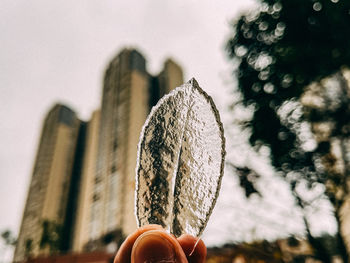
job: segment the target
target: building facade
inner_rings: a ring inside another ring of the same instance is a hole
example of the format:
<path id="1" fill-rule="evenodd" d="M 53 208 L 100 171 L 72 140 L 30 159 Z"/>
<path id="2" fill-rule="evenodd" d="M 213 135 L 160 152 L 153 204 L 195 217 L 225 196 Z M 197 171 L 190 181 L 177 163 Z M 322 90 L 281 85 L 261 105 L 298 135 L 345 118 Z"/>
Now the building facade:
<path id="1" fill-rule="evenodd" d="M 91 188 L 92 189 L 89 207 L 90 211 L 89 227 L 85 228 L 87 240 L 91 242 L 112 233 L 118 233 L 125 236 L 136 230 L 136 222 L 134 210 L 135 172 L 138 142 L 141 130 L 148 114 L 159 98 L 177 86 L 183 84 L 183 74 L 181 68 L 170 59 L 166 60 L 162 71 L 157 77 L 149 74 L 146 68 L 146 60 L 139 52 L 133 49 L 124 49 L 108 65 L 104 78 L 98 138 L 95 174 Z M 95 249 L 93 245 L 84 248 L 88 250 Z M 97 243 L 95 247 L 102 245 Z"/>
<path id="2" fill-rule="evenodd" d="M 29 256 L 35 256 L 41 254 L 48 254 L 55 249 L 61 249 L 61 241 L 53 237 L 49 237 L 47 232 L 48 228 L 56 230 L 64 231 L 63 228 L 69 228 L 67 219 L 67 215 L 70 199 L 69 195 L 73 179 L 77 145 L 79 135 L 82 123 L 71 109 L 57 103 L 49 112 L 45 119 L 35 162 L 28 194 L 17 244 L 14 256 L 14 261 L 19 261 Z"/>
<path id="3" fill-rule="evenodd" d="M 97 154 L 100 122 L 100 111 L 96 109 L 93 113 L 90 120 L 87 124 L 85 149 L 83 159 L 83 163 L 81 173 L 81 178 L 79 183 L 79 187 L 77 199 L 78 205 L 75 211 L 76 219 L 75 217 L 74 225 L 73 242 L 72 247 L 73 251 L 83 251 L 85 244 L 87 244 L 90 238 L 89 234 L 91 229 L 90 222 L 94 215 L 91 212 L 91 200 L 93 200 L 93 188 L 95 181 L 95 175 Z"/>
<path id="4" fill-rule="evenodd" d="M 74 112 L 64 105 L 55 105 L 45 120 L 24 213 L 14 260 L 20 261 L 30 256 L 34 257 L 52 254 L 53 250 L 59 253 L 70 251 L 80 253 L 84 251 L 116 249 L 112 242 L 117 243 L 136 229 L 136 220 L 134 212 L 135 171 L 138 141 L 142 127 L 150 110 L 162 96 L 183 83 L 183 74 L 181 68 L 170 59 L 166 60 L 163 68 L 157 76 L 153 76 L 146 70 L 146 61 L 141 53 L 133 49 L 124 49 L 110 62 L 106 70 L 103 83 L 101 109 L 94 112 L 89 122 L 85 123 L 79 120 Z M 57 236 L 57 240 L 52 236 L 53 233 Z"/>

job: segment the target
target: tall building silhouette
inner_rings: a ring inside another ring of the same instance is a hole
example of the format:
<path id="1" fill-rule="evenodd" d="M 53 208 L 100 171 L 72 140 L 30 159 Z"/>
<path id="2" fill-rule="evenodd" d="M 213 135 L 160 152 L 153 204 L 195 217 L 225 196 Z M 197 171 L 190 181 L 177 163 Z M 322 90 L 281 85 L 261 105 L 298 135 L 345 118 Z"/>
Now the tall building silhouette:
<path id="1" fill-rule="evenodd" d="M 86 244 L 90 240 L 91 234 L 90 236 L 91 222 L 94 215 L 91 210 L 91 205 L 94 199 L 94 193 L 93 188 L 95 183 L 96 165 L 97 156 L 100 121 L 100 111 L 96 109 L 93 113 L 90 120 L 87 124 L 85 149 L 83 159 L 83 164 L 81 172 L 81 178 L 79 186 L 77 199 L 78 203 L 77 209 L 72 213 L 75 213 L 75 218 L 73 236 L 72 249 L 75 251 L 83 251 Z"/>
<path id="2" fill-rule="evenodd" d="M 90 184 L 86 193 L 81 192 L 82 195 L 90 195 L 90 198 L 85 198 L 89 204 L 81 201 L 80 205 L 89 206 L 90 214 L 82 219 L 78 218 L 76 228 L 81 230 L 80 234 L 75 236 L 79 241 L 75 242 L 74 250 L 78 251 L 95 249 L 101 245 L 101 237 L 121 235 L 126 236 L 136 229 L 136 221 L 134 211 L 135 172 L 137 152 L 137 145 L 142 127 L 151 108 L 159 99 L 163 95 L 183 83 L 183 76 L 181 68 L 170 59 L 166 60 L 162 72 L 157 76 L 151 76 L 146 69 L 146 59 L 135 49 L 124 49 L 110 62 L 105 73 L 103 85 L 102 99 L 98 133 L 93 137 L 98 138 L 98 142 L 95 146 L 96 160 L 94 177 L 89 182 Z M 79 225 L 82 220 L 86 222 L 84 227 Z M 87 178 L 84 173 L 83 178 Z"/>
<path id="3" fill-rule="evenodd" d="M 181 68 L 170 59 L 166 60 L 163 69 L 156 77 L 147 72 L 145 59 L 141 53 L 133 49 L 124 49 L 110 62 L 105 73 L 103 85 L 101 109 L 94 112 L 89 122 L 81 122 L 72 110 L 62 105 L 56 105 L 49 113 L 45 121 L 24 213 L 17 247 L 15 253 L 15 261 L 24 259 L 29 248 L 33 256 L 50 253 L 51 246 L 42 246 L 43 233 L 50 227 L 58 226 L 60 238 L 56 250 L 79 252 L 93 250 L 105 249 L 108 243 L 119 241 L 137 228 L 134 210 L 135 172 L 138 141 L 142 127 L 150 110 L 162 96 L 183 83 L 183 74 Z M 44 221 L 52 225 L 43 225 Z M 48 243 L 52 244 L 50 238 Z"/>
<path id="4" fill-rule="evenodd" d="M 31 180 L 22 222 L 19 233 L 18 242 L 16 247 L 14 260 L 18 261 L 30 255 L 47 254 L 54 249 L 64 249 L 58 241 L 54 242 L 55 238 L 54 235 L 56 230 L 61 232 L 63 237 L 63 233 L 67 233 L 69 226 L 69 209 L 74 202 L 71 203 L 70 190 L 73 185 L 77 172 L 78 161 L 77 150 L 80 132 L 84 126 L 73 111 L 64 105 L 56 104 L 49 112 L 45 118 Z"/>

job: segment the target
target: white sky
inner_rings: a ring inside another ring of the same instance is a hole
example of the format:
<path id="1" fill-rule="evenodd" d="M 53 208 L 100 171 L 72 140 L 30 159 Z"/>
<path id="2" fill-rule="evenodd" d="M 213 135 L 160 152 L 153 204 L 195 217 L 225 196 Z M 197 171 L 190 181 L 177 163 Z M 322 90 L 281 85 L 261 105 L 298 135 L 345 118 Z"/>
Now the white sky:
<path id="1" fill-rule="evenodd" d="M 185 78 L 196 77 L 202 87 L 217 98 L 223 91 L 222 79 L 219 75 L 228 68 L 223 49 L 229 30 L 229 21 L 242 10 L 251 5 L 252 1 L 243 0 L 239 1 L 221 0 L 219 5 L 217 1 L 207 0 L 203 1 L 131 0 L 126 1 L 66 0 L 51 1 L 41 0 L 1 0 L 0 5 L 0 134 L 0 210 L 2 215 L 0 219 L 0 230 L 6 227 L 17 230 L 21 217 L 44 115 L 55 102 L 60 101 L 70 105 L 84 119 L 89 119 L 91 111 L 99 106 L 103 74 L 108 62 L 125 46 L 135 46 L 146 56 L 149 72 L 157 73 L 166 57 L 171 56 L 184 68 Z"/>
<path id="2" fill-rule="evenodd" d="M 93 110 L 99 107 L 103 73 L 109 61 L 125 46 L 136 47 L 146 56 L 150 73 L 158 73 L 164 60 L 170 56 L 183 67 L 186 80 L 195 77 L 199 83 L 213 98 L 219 108 L 223 110 L 228 89 L 223 77 L 227 75 L 230 67 L 224 52 L 225 42 L 230 31 L 229 22 L 240 13 L 253 5 L 253 0 L 171 0 L 130 0 L 126 1 L 116 0 L 58 0 L 54 1 L 40 0 L 0 0 L 0 9 L 0 164 L 0 231 L 8 227 L 17 233 L 21 218 L 44 115 L 55 102 L 60 101 L 72 107 L 82 119 L 87 120 Z M 225 185 L 236 184 L 230 179 L 225 179 Z M 225 206 L 225 200 L 221 200 L 218 205 Z"/>

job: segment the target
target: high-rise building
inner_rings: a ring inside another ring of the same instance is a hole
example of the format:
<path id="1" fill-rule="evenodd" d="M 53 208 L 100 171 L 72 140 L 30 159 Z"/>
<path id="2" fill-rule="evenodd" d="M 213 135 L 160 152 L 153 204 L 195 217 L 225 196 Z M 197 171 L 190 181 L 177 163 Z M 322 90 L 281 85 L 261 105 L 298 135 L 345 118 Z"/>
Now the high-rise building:
<path id="1" fill-rule="evenodd" d="M 130 171 L 130 160 L 134 155 L 136 143 L 134 138 L 138 137 L 138 133 L 146 117 L 149 108 L 148 103 L 149 76 L 145 69 L 146 64 L 145 60 L 136 50 L 123 50 L 116 58 L 112 60 L 105 74 L 102 98 L 101 117 L 99 145 L 96 172 L 96 182 L 94 188 L 94 201 L 92 205 L 92 209 L 94 216 L 91 223 L 90 238 L 94 239 L 118 228 L 123 228 L 126 223 L 131 224 L 134 229 L 136 225 L 134 217 L 130 222 L 125 222 L 125 209 L 132 207 L 133 200 L 130 200 L 133 196 L 130 190 L 133 186 L 132 176 L 129 175 Z"/>
<path id="2" fill-rule="evenodd" d="M 90 231 L 91 227 L 90 224 L 94 215 L 91 212 L 91 204 L 94 199 L 93 194 L 93 187 L 95 183 L 95 178 L 96 164 L 98 144 L 98 138 L 100 123 L 100 110 L 94 111 L 90 120 L 87 124 L 86 133 L 86 141 L 82 167 L 80 185 L 78 189 L 78 204 L 77 208 L 75 212 L 76 218 L 74 226 L 73 238 L 74 237 L 72 249 L 75 251 L 83 251 L 85 246 L 90 239 Z"/>
<path id="3" fill-rule="evenodd" d="M 183 82 L 183 73 L 181 69 L 173 60 L 169 59 L 167 59 L 164 64 L 163 70 L 160 73 L 156 78 L 157 79 L 158 79 L 159 98 L 158 99 L 162 97 L 166 94 L 168 93 L 176 87 L 180 86 Z"/>
<path id="4" fill-rule="evenodd" d="M 89 235 L 89 240 L 95 240 L 103 236 L 116 231 L 125 235 L 129 234 L 136 229 L 136 222 L 134 210 L 135 172 L 137 152 L 137 145 L 142 127 L 151 108 L 161 96 L 183 83 L 183 76 L 181 68 L 169 58 L 165 63 L 164 68 L 158 76 L 154 77 L 147 72 L 145 59 L 138 51 L 131 49 L 125 49 L 116 56 L 110 63 L 105 73 L 103 90 L 97 159 L 91 207 L 91 213 Z"/>
<path id="5" fill-rule="evenodd" d="M 82 123 L 71 109 L 63 105 L 57 104 L 50 110 L 45 119 L 33 171 L 19 235 L 14 257 L 14 261 L 19 261 L 30 255 L 35 256 L 42 254 L 47 254 L 54 250 L 63 250 L 62 243 L 54 236 L 56 231 L 67 232 L 70 224 L 69 209 L 72 205 L 69 195 L 75 177 L 77 172 L 78 161 L 76 152 L 79 139 L 79 135 L 83 129 Z"/>
<path id="6" fill-rule="evenodd" d="M 138 142 L 141 130 L 148 114 L 161 96 L 183 83 L 182 69 L 170 59 L 165 62 L 162 70 L 158 76 L 153 76 L 147 72 L 145 58 L 135 49 L 124 49 L 109 63 L 104 77 L 101 109 L 94 112 L 90 121 L 86 123 L 79 120 L 73 111 L 62 105 L 56 105 L 49 113 L 45 121 L 24 214 L 14 261 L 23 260 L 29 252 L 34 256 L 41 254 L 48 254 L 53 248 L 60 252 L 71 250 L 75 252 L 104 249 L 110 244 L 118 242 L 136 229 L 136 221 L 134 209 L 135 172 Z"/>

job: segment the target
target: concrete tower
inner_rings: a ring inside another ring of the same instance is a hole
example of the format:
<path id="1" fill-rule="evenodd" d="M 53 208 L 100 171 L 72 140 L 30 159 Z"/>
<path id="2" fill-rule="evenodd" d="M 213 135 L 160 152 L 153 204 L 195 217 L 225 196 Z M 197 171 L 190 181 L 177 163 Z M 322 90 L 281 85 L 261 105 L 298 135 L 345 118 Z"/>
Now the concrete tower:
<path id="1" fill-rule="evenodd" d="M 149 76 L 146 70 L 146 63 L 144 57 L 138 52 L 134 50 L 125 49 L 115 58 L 111 61 L 105 74 L 102 98 L 101 116 L 98 151 L 95 182 L 93 190 L 93 203 L 91 207 L 91 212 L 94 216 L 91 220 L 90 239 L 95 239 L 115 229 L 119 229 L 126 233 L 136 228 L 136 222 L 133 214 L 134 190 L 134 174 L 137 143 L 140 131 L 149 109 L 148 102 Z"/>
<path id="2" fill-rule="evenodd" d="M 65 106 L 57 104 L 50 110 L 45 119 L 34 166 L 20 231 L 14 257 L 14 261 L 20 261 L 29 256 L 35 256 L 48 253 L 55 249 L 59 250 L 64 249 L 61 241 L 69 243 L 69 236 L 51 236 L 58 232 L 62 233 L 67 231 L 71 222 L 70 217 L 67 212 L 68 207 L 72 207 L 72 203 L 68 202 L 71 187 L 73 186 L 75 168 L 77 163 L 76 154 L 77 144 L 81 125 L 80 121 L 72 110 Z"/>
<path id="3" fill-rule="evenodd" d="M 124 49 L 110 63 L 105 74 L 102 101 L 98 151 L 95 183 L 93 189 L 92 219 L 90 233 L 90 239 L 95 239 L 112 231 L 119 230 L 125 235 L 129 234 L 136 229 L 136 222 L 134 211 L 135 171 L 138 141 L 142 127 L 151 108 L 161 96 L 183 83 L 182 70 L 176 63 L 169 59 L 165 62 L 164 67 L 160 74 L 154 78 L 147 72 L 145 59 L 138 51 L 131 49 Z"/>
<path id="4" fill-rule="evenodd" d="M 85 151 L 84 152 L 82 170 L 78 189 L 78 195 L 77 199 L 78 203 L 77 209 L 75 210 L 76 216 L 74 227 L 74 237 L 72 250 L 78 252 L 84 251 L 86 245 L 90 239 L 90 235 L 92 227 L 91 222 L 95 215 L 91 213 L 92 204 L 94 203 L 93 189 L 95 182 L 96 160 L 97 160 L 99 132 L 100 124 L 100 110 L 94 111 L 90 120 L 87 124 L 86 133 Z"/>

